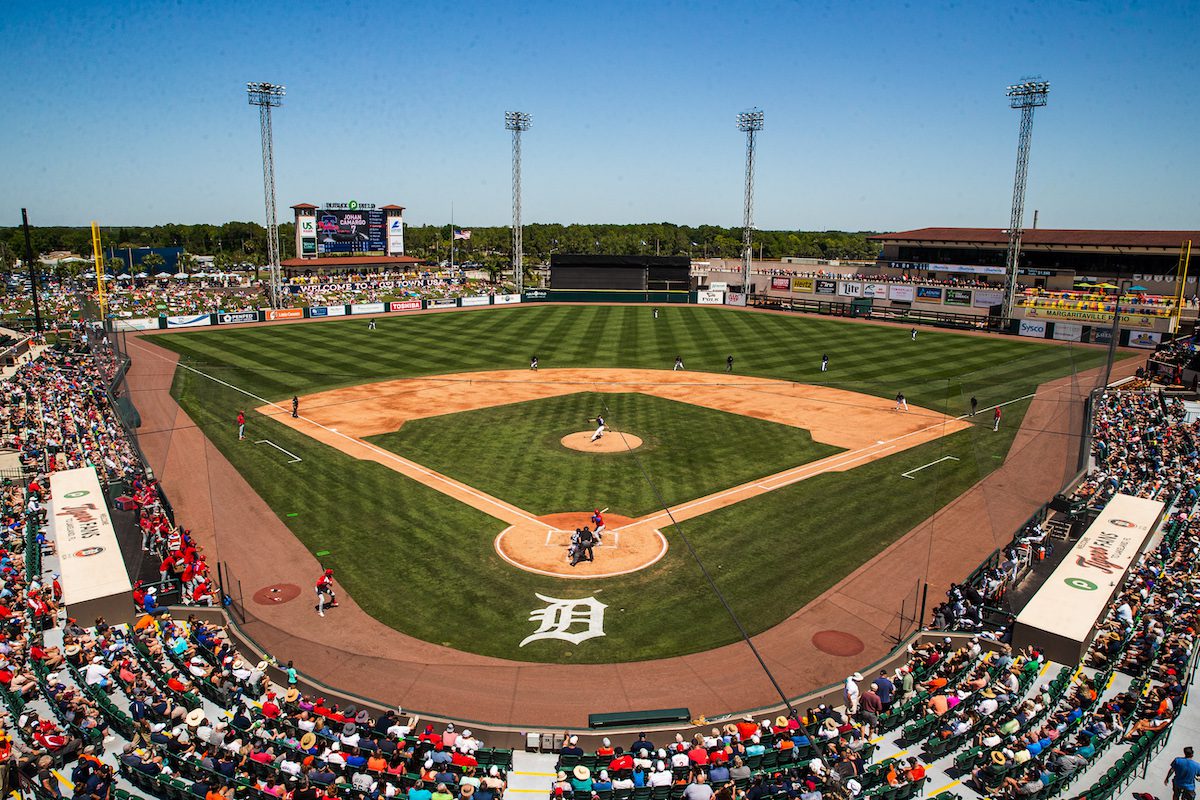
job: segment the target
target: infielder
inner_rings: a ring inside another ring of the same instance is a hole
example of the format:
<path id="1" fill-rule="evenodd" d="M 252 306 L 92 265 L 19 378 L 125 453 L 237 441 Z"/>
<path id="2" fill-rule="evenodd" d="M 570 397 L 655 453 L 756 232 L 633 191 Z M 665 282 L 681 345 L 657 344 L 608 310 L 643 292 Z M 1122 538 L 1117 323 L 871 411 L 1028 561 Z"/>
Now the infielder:
<path id="1" fill-rule="evenodd" d="M 539 366 L 538 365 L 538 358 L 536 355 L 532 355 L 530 362 L 530 370 L 534 371 L 538 371 Z"/>
<path id="2" fill-rule="evenodd" d="M 329 608 L 337 607 L 336 595 L 333 589 L 333 569 L 326 569 L 323 574 L 319 577 L 315 588 L 318 600 L 316 608 L 320 616 L 324 617 L 324 608 L 328 605 Z"/>
<path id="3" fill-rule="evenodd" d="M 684 370 L 684 364 L 681 356 L 677 355 L 674 362 L 673 371 L 680 370 Z"/>
<path id="4" fill-rule="evenodd" d="M 605 421 L 602 416 L 597 416 L 595 420 L 597 427 L 589 442 L 595 442 L 601 438 L 606 429 Z"/>
<path id="5" fill-rule="evenodd" d="M 999 405 L 997 405 L 994 410 L 994 417 L 993 432 L 998 431 L 1001 422 L 1002 414 L 1001 409 Z"/>
<path id="6" fill-rule="evenodd" d="M 908 407 L 906 399 L 903 393 L 901 392 L 896 395 L 896 405 L 894 410 L 908 411 Z"/>

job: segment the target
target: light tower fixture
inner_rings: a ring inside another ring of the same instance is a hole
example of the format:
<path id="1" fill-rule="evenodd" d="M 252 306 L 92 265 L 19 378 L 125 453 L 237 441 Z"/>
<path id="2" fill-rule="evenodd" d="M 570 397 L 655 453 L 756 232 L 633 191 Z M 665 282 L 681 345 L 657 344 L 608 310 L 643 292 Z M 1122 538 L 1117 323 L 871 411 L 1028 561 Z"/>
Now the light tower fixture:
<path id="1" fill-rule="evenodd" d="M 525 112 L 507 111 L 504 116 L 506 129 L 512 131 L 512 264 L 517 295 L 523 294 L 523 243 L 521 213 L 521 134 L 531 128 L 531 115 Z"/>
<path id="2" fill-rule="evenodd" d="M 738 129 L 746 133 L 746 152 L 744 202 L 742 285 L 742 292 L 748 296 L 750 292 L 753 224 L 753 204 L 756 133 L 763 130 L 764 114 L 762 110 L 755 108 L 749 111 L 740 113 L 736 117 Z"/>
<path id="3" fill-rule="evenodd" d="M 280 309 L 280 259 L 276 205 L 273 154 L 273 142 L 271 108 L 280 106 L 286 91 L 284 86 L 265 82 L 247 82 L 248 103 L 259 108 L 267 236 L 268 266 L 270 285 L 269 298 L 272 308 Z"/>
<path id="4" fill-rule="evenodd" d="M 1015 300 L 1023 227 L 1023 212 L 1025 199 L 1034 108 L 1046 105 L 1050 84 L 1038 78 L 1028 78 L 1007 88 L 1006 95 L 1010 101 L 1010 108 L 1021 110 L 1017 157 L 1013 189 L 1010 223 L 1008 230 L 1009 239 L 1006 260 L 1006 287 L 1002 309 L 1002 318 L 1012 319 Z"/>

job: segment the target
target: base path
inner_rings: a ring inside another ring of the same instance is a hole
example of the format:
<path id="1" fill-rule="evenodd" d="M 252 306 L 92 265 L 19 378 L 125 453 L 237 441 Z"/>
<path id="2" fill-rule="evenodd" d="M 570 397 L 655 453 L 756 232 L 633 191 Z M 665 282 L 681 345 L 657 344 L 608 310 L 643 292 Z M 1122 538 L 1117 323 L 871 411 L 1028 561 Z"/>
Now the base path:
<path id="1" fill-rule="evenodd" d="M 316 619 L 310 604 L 297 601 L 251 605 L 244 631 L 280 660 L 295 659 L 297 666 L 316 680 L 407 709 L 536 729 L 586 726 L 588 713 L 688 706 L 694 717 L 773 705 L 778 696 L 743 642 L 677 658 L 601 665 L 561 665 L 518 662 L 466 653 L 410 637 L 376 621 L 344 595 L 336 612 Z M 754 637 L 755 644 L 789 697 L 837 682 L 890 651 L 901 601 L 913 597 L 913 581 L 921 576 L 931 584 L 930 601 L 936 600 L 947 582 L 961 579 L 1030 514 L 1030 506 L 1060 489 L 1064 467 L 1073 464 L 1078 448 L 1078 416 L 1081 402 L 1095 382 L 1095 372 L 1041 386 L 1003 467 L 782 623 Z M 249 596 L 261 588 L 289 584 L 310 587 L 321 566 L 246 481 L 197 428 L 169 394 L 178 356 L 132 334 L 128 341 L 133 363 L 127 380 L 143 422 L 138 439 L 183 524 L 192 529 L 209 558 L 224 561 Z M 1116 365 L 1114 377 L 1130 374 L 1139 363 L 1134 358 Z"/>

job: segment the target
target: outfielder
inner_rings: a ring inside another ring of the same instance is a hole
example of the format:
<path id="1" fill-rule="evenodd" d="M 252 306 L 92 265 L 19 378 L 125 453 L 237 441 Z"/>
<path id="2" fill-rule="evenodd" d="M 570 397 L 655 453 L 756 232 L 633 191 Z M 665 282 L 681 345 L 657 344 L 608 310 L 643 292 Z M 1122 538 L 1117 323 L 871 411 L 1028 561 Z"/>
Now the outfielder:
<path id="1" fill-rule="evenodd" d="M 601 438 L 606 429 L 605 421 L 602 416 L 597 416 L 595 420 L 597 427 L 589 442 L 595 442 Z"/>

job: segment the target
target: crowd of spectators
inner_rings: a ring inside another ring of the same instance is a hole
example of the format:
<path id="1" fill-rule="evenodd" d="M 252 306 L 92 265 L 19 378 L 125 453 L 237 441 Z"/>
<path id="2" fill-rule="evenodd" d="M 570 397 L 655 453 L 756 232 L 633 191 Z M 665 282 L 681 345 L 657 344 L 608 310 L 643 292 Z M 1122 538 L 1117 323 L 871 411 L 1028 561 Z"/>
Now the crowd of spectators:
<path id="1" fill-rule="evenodd" d="M 310 276 L 289 279 L 284 291 L 290 293 L 291 304 L 298 306 L 317 306 L 380 302 L 418 298 L 445 298 L 506 293 L 512 291 L 511 285 L 497 285 L 482 281 L 441 273 L 422 273 L 401 272 L 340 276 Z"/>

